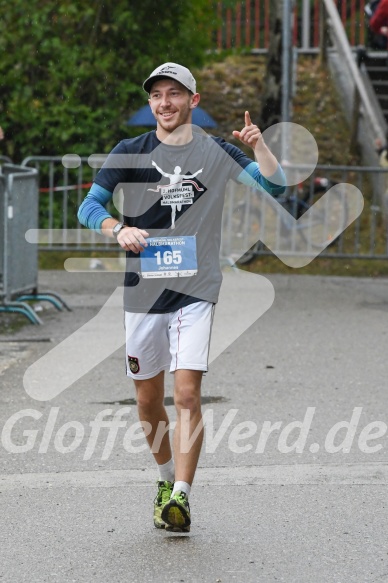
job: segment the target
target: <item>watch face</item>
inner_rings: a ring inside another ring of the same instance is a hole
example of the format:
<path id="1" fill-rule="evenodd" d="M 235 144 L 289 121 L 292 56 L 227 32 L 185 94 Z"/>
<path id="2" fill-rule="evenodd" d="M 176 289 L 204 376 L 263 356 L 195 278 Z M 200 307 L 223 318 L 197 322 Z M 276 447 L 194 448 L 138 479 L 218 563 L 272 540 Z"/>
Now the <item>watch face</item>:
<path id="1" fill-rule="evenodd" d="M 115 225 L 113 229 L 113 234 L 117 236 L 120 231 L 123 227 L 123 223 L 119 223 Z"/>

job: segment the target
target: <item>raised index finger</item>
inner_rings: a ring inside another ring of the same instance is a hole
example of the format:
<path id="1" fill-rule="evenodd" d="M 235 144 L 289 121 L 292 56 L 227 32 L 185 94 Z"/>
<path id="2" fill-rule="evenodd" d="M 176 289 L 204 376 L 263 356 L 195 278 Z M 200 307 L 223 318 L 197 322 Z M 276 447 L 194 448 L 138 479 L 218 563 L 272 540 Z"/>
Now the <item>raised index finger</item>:
<path id="1" fill-rule="evenodd" d="M 245 111 L 245 126 L 249 126 L 253 124 L 252 123 L 249 112 L 247 111 Z"/>

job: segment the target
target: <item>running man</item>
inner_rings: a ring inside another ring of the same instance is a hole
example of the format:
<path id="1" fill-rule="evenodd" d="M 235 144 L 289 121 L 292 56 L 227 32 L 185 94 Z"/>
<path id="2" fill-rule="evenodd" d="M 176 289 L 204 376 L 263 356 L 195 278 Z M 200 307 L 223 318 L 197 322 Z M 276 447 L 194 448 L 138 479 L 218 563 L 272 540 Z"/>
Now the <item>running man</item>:
<path id="1" fill-rule="evenodd" d="M 164 176 L 170 180 L 170 185 L 172 188 L 168 189 L 169 193 L 174 192 L 172 191 L 177 190 L 173 187 L 179 184 L 183 184 L 191 179 L 194 179 L 197 175 L 201 173 L 203 169 L 198 170 L 197 172 L 191 175 L 181 175 L 181 168 L 177 165 L 174 169 L 174 174 L 170 174 L 164 171 L 159 167 L 155 161 L 151 161 L 152 165 L 157 169 L 160 174 Z M 178 197 L 172 199 L 171 206 L 172 210 L 171 229 L 175 229 L 175 224 L 176 210 L 180 211 L 183 204 L 190 204 L 193 202 L 191 200 L 185 201 L 180 198 L 178 193 Z"/>
<path id="2" fill-rule="evenodd" d="M 190 530 L 191 519 L 189 497 L 203 441 L 203 425 L 201 411 L 201 383 L 203 374 L 208 370 L 209 343 L 214 311 L 222 279 L 219 258 L 222 213 L 226 184 L 229 179 L 252 185 L 275 196 L 284 192 L 284 174 L 277 161 L 266 145 L 260 131 L 246 111 L 243 129 L 232 134 L 244 144 L 251 147 L 258 162 L 245 155 L 240 149 L 220 138 L 209 136 L 191 124 L 193 109 L 199 104 L 200 98 L 193 75 L 186 67 L 175 63 L 165 63 L 153 71 L 143 84 L 157 125 L 156 129 L 135 138 L 123 140 L 114 148 L 96 177 L 90 191 L 81 205 L 78 214 L 81 223 L 106 235 L 116 238 L 119 246 L 126 252 L 127 262 L 124 285 L 127 376 L 133 379 L 136 392 L 138 412 L 151 451 L 158 467 L 157 493 L 154 502 L 153 520 L 156 528 L 186 532 Z M 160 428 L 168 427 L 169 419 L 164 404 L 164 381 L 165 369 L 174 375 L 174 401 L 176 412 L 176 426 L 173 437 L 173 457 L 168 431 L 160 432 Z M 118 187 L 124 190 L 123 222 L 114 218 L 104 209 Z M 149 250 L 158 277 L 147 279 L 143 261 Z M 178 277 L 186 259 L 197 268 L 185 273 L 196 273 L 190 277 Z M 176 261 L 174 277 L 168 278 L 164 262 Z M 170 208 L 176 207 L 172 222 Z M 191 255 L 188 260 L 185 255 L 188 249 Z M 123 158 L 129 160 L 128 165 L 122 163 Z"/>

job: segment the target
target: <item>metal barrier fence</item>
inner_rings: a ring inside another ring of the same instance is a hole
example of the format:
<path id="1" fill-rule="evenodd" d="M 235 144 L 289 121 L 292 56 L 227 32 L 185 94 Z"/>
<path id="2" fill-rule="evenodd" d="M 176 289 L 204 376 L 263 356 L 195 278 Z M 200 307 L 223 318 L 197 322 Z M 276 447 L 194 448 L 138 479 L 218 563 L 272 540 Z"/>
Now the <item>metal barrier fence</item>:
<path id="1" fill-rule="evenodd" d="M 23 165 L 33 165 L 40 169 L 41 175 L 39 201 L 39 230 L 38 237 L 31 236 L 28 240 L 37 242 L 41 251 L 84 251 L 87 256 L 90 251 L 114 251 L 118 248 L 112 239 L 103 237 L 84 228 L 77 222 L 77 211 L 96 173 L 97 165 L 89 164 L 90 159 L 82 158 L 78 167 L 69 169 L 63 166 L 61 157 L 30 157 L 23 161 Z M 348 183 L 357 187 L 364 195 L 365 205 L 361 215 L 320 255 L 325 257 L 388 258 L 387 214 L 388 202 L 388 170 L 376 167 L 329 166 L 318 165 L 309 180 L 289 193 L 303 199 L 304 203 L 298 203 L 298 208 L 292 208 L 292 201 L 285 201 L 284 205 L 292 217 L 300 213 L 300 207 L 304 204 L 305 210 L 317 200 L 314 184 L 317 177 L 322 177 L 331 183 Z M 263 236 L 263 228 L 271 231 L 271 251 L 281 248 L 288 244 L 292 253 L 302 253 L 304 249 L 298 251 L 298 241 L 306 241 L 308 226 L 304 225 L 292 228 L 276 210 L 276 205 L 265 213 L 260 207 L 260 198 L 255 190 L 230 182 L 227 188 L 223 220 L 222 255 L 235 260 Z M 254 248 L 254 254 L 266 255 L 272 252 L 261 244 Z M 333 201 L 334 212 L 346 214 L 343 208 L 336 206 Z M 320 218 L 323 231 L 329 229 L 325 218 Z M 111 203 L 108 211 L 117 216 L 118 212 Z"/>
<path id="2" fill-rule="evenodd" d="M 39 170 L 40 179 L 39 194 L 39 231 L 38 240 L 34 234 L 30 235 L 29 240 L 38 242 L 40 250 L 60 251 L 65 250 L 85 250 L 94 251 L 112 249 L 112 241 L 91 231 L 86 232 L 77 219 L 77 211 L 83 199 L 88 192 L 99 167 L 89 163 L 90 157 L 79 157 L 76 167 L 71 168 L 63 166 L 63 157 L 59 156 L 52 157 L 46 156 L 29 156 L 22 161 L 22 166 L 33 167 Z M 107 208 L 114 213 L 113 204 Z"/>
<path id="3" fill-rule="evenodd" d="M 2 168 L 2 185 L 0 197 L 1 204 L 0 217 L 2 232 L 0 239 L 0 271 L 2 282 L 0 290 L 0 298 L 4 297 L 9 300 L 17 294 L 22 292 L 35 290 L 37 286 L 38 258 L 37 250 L 26 244 L 23 234 L 27 229 L 36 226 L 38 219 L 38 172 L 31 168 L 24 168 L 10 164 L 4 164 Z"/>
<path id="4" fill-rule="evenodd" d="M 6 163 L 0 166 L 0 312 L 19 313 L 25 315 L 33 324 L 43 324 L 28 302 L 41 301 L 47 301 L 54 305 L 58 310 L 70 309 L 57 293 L 51 292 L 38 293 L 38 246 L 31 245 L 26 241 L 25 234 L 31 229 L 37 229 L 38 225 L 39 200 L 38 191 L 39 180 L 37 169 Z"/>
<path id="5" fill-rule="evenodd" d="M 262 197 L 258 191 L 231 183 L 226 200 L 223 221 L 222 255 L 233 261 L 238 260 L 245 251 L 250 250 L 240 259 L 240 263 L 249 263 L 255 256 L 276 254 L 283 257 L 316 256 L 318 249 L 323 241 L 330 242 L 325 250 L 319 253 L 319 257 L 384 259 L 388 258 L 388 232 L 385 206 L 388 206 L 388 170 L 377 167 L 357 167 L 320 165 L 304 184 L 288 188 L 281 201 L 288 214 L 280 213 L 275 202 L 269 197 Z M 356 186 L 364 197 L 364 208 L 356 220 L 346 227 L 351 217 L 350 205 L 343 196 L 341 189 L 340 182 Z M 324 192 L 333 185 L 330 197 L 326 197 L 327 206 L 319 208 L 313 206 Z M 308 211 L 305 221 L 295 221 Z M 316 185 L 326 185 L 326 188 L 322 187 L 317 190 Z"/>
<path id="6" fill-rule="evenodd" d="M 10 164 L 5 164 L 1 167 L 0 182 L 0 223 L 1 227 L 0 238 L 0 311 L 6 311 L 22 313 L 35 323 L 41 323 L 39 319 L 28 305 L 18 298 L 24 293 L 36 293 L 38 282 L 38 250 L 27 244 L 24 238 L 24 234 L 27 229 L 36 226 L 38 219 L 38 174 L 35 169 L 22 167 Z"/>

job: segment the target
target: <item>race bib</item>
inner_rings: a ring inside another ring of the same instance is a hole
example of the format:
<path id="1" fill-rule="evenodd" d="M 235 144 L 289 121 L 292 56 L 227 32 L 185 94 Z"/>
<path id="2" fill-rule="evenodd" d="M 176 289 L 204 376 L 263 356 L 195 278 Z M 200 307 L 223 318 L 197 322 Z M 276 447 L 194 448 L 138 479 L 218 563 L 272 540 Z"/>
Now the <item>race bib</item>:
<path id="1" fill-rule="evenodd" d="M 183 236 L 181 237 L 156 237 L 147 239 L 148 246 L 140 253 L 141 265 L 141 274 L 143 278 L 160 278 L 189 277 L 197 274 L 198 269 L 197 265 L 196 244 L 196 236 Z"/>

